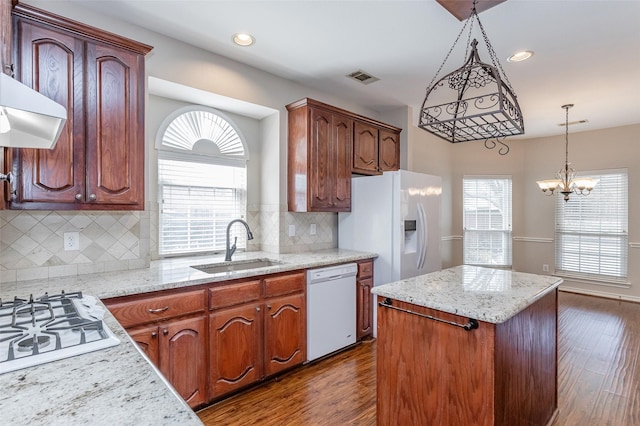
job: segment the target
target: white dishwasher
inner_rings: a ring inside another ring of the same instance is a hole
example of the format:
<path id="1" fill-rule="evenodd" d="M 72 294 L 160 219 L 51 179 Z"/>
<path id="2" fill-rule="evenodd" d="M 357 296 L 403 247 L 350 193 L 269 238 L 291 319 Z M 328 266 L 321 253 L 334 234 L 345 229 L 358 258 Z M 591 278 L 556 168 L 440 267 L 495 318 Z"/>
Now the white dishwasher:
<path id="1" fill-rule="evenodd" d="M 353 263 L 312 270 L 307 271 L 307 360 L 311 361 L 350 345 L 356 342 L 356 281 L 357 265 Z"/>

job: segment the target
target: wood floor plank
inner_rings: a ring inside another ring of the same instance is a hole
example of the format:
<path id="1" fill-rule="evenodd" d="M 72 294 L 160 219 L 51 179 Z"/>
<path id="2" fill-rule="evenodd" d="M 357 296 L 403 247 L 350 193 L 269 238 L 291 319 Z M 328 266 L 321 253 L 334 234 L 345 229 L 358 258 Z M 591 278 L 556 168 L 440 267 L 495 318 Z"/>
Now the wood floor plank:
<path id="1" fill-rule="evenodd" d="M 558 396 L 559 412 L 552 426 L 602 426 L 640 426 L 640 304 L 560 292 L 559 297 L 558 352 Z M 359 345 L 348 351 L 285 375 L 260 387 L 252 389 L 201 410 L 198 414 L 205 425 L 326 426 L 346 425 L 375 426 L 375 341 Z"/>

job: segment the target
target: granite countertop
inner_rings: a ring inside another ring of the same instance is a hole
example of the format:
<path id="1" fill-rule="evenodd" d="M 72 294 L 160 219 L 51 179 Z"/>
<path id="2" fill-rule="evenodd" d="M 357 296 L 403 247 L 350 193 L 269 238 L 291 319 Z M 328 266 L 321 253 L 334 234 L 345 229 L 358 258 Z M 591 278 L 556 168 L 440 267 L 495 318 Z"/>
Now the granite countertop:
<path id="1" fill-rule="evenodd" d="M 374 287 L 371 292 L 376 295 L 491 323 L 503 323 L 563 283 L 561 278 L 497 269 L 462 265 L 416 277 Z"/>
<path id="2" fill-rule="evenodd" d="M 122 342 L 117 346 L 7 373 L 0 374 L 0 414 L 14 424 L 43 425 L 140 425 L 144 424 L 165 425 L 202 425 L 197 416 L 132 341 L 114 317 L 107 311 L 104 319 L 107 325 Z M 310 253 L 290 254 L 277 254 L 261 252 L 236 253 L 233 260 L 242 260 L 270 258 L 284 263 L 254 270 L 207 274 L 190 266 L 222 262 L 222 256 L 208 256 L 154 261 L 148 269 L 0 284 L 0 298 L 7 300 L 32 294 L 36 297 L 46 292 L 54 295 L 64 289 L 68 292 L 79 291 L 102 299 L 261 275 L 310 268 L 374 258 L 376 254 L 335 249 Z"/>

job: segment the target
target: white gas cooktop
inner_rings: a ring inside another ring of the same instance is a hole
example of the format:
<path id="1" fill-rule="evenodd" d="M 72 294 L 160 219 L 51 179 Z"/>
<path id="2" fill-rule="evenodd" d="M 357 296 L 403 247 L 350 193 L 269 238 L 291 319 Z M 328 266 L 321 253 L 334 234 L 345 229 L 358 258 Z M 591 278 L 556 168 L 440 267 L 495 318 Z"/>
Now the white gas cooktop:
<path id="1" fill-rule="evenodd" d="M 86 353 L 117 345 L 121 342 L 111 331 L 102 319 L 105 312 L 104 308 L 96 304 L 96 299 L 91 296 L 83 296 L 81 292 L 63 293 L 51 296 L 47 294 L 40 297 L 18 298 L 8 301 L 0 300 L 0 374 Z"/>

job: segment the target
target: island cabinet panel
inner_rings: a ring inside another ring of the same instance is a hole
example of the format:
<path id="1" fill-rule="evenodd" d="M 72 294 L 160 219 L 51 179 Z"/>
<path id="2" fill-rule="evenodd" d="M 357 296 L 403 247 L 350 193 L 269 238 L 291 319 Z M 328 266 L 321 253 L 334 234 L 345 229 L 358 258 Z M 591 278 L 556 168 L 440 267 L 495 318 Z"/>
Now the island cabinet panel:
<path id="1" fill-rule="evenodd" d="M 15 178 L 8 198 L 11 209 L 82 210 L 144 210 L 144 56 L 152 47 L 22 4 L 17 4 L 13 10 L 15 36 L 16 78 L 67 108 L 67 120 L 58 141 L 52 150 L 12 149 L 9 156 Z"/>
<path id="2" fill-rule="evenodd" d="M 496 424 L 503 425 L 545 425 L 557 410 L 557 292 L 554 291 L 506 322 L 496 325 L 495 360 L 497 374 L 495 386 Z"/>
<path id="3" fill-rule="evenodd" d="M 492 392 L 486 392 L 493 387 L 494 371 L 492 355 L 488 345 L 494 338 L 494 329 L 490 324 L 482 323 L 480 327 L 472 332 L 413 314 L 378 306 L 377 359 L 377 425 L 486 425 L 493 424 L 494 401 Z M 426 308 L 393 300 L 393 306 L 415 312 L 465 324 L 468 319 Z"/>
<path id="4" fill-rule="evenodd" d="M 469 322 L 467 318 L 403 302 L 392 300 L 392 306 L 413 312 L 411 313 L 385 307 L 378 308 L 377 379 L 377 419 L 379 425 L 416 424 L 433 425 L 473 425 L 528 426 L 549 424 L 557 410 L 557 292 L 554 290 L 505 322 L 497 324 L 479 321 L 478 329 L 468 330 L 415 314 L 421 314 L 461 324 Z M 386 298 L 379 297 L 381 303 Z"/>

